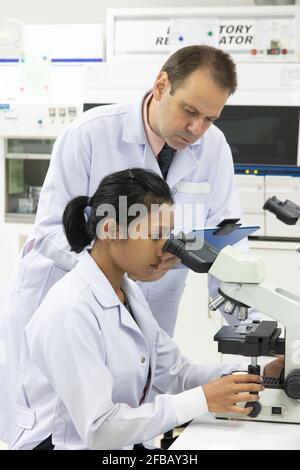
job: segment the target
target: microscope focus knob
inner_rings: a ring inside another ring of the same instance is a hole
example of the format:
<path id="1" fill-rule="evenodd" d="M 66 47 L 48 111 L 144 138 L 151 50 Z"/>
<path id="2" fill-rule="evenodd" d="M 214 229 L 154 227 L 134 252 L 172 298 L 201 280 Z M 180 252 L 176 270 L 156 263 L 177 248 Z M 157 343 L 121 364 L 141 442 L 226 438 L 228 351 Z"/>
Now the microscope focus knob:
<path id="1" fill-rule="evenodd" d="M 245 408 L 251 407 L 252 409 L 250 413 L 246 416 L 253 418 L 257 417 L 260 413 L 262 408 L 261 404 L 258 402 L 248 402 L 245 404 Z"/>
<path id="2" fill-rule="evenodd" d="M 300 370 L 298 369 L 297 369 L 288 374 L 284 382 L 284 389 L 287 395 L 291 398 L 296 399 L 300 399 Z"/>

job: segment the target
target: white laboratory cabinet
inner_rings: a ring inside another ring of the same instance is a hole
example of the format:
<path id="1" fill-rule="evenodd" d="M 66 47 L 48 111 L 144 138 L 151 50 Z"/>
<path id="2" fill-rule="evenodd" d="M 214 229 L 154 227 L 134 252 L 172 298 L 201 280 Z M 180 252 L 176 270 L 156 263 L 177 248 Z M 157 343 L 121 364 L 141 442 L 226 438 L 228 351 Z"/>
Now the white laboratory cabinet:
<path id="1" fill-rule="evenodd" d="M 50 161 L 51 153 L 55 139 L 60 132 L 82 112 L 82 103 L 61 103 L 47 104 L 20 104 L 8 105 L 0 109 L 0 258 L 1 262 L 0 277 L 0 315 L 16 268 L 20 251 L 33 226 L 39 195 Z"/>
<path id="2" fill-rule="evenodd" d="M 261 229 L 254 234 L 267 237 L 269 240 L 290 239 L 299 239 L 300 244 L 300 225 L 292 226 L 286 225 L 277 219 L 274 214 L 263 210 L 263 206 L 269 197 L 275 196 L 283 202 L 287 199 L 300 206 L 300 176 L 273 176 L 268 175 L 264 176 L 256 175 L 236 175 L 236 180 L 239 191 L 241 204 L 243 211 L 243 220 L 245 224 L 256 224 L 260 225 Z"/>
<path id="3" fill-rule="evenodd" d="M 0 275 L 0 316 L 12 274 L 15 270 L 20 250 L 33 225 L 39 194 L 49 163 L 53 142 L 62 130 L 81 113 L 83 108 L 82 91 L 87 78 L 104 60 L 104 39 L 103 26 L 99 24 L 66 24 L 20 25 L 17 44 L 15 31 L 16 21 L 7 17 L 1 26 L 8 46 L 0 51 L 0 260 L 1 264 Z"/>
<path id="4" fill-rule="evenodd" d="M 236 180 L 239 191 L 240 201 L 243 211 L 243 223 L 246 225 L 259 225 L 260 229 L 254 234 L 265 236 L 265 211 L 262 209 L 265 201 L 265 184 L 263 176 L 245 175 L 236 175 Z"/>
<path id="5" fill-rule="evenodd" d="M 280 176 L 265 176 L 265 197 L 266 201 L 270 197 L 276 195 L 277 198 L 283 201 L 287 199 L 300 206 L 300 177 Z M 285 225 L 269 212 L 266 212 L 266 231 L 268 236 L 293 237 L 300 238 L 300 226 L 298 225 L 293 226 Z"/>
<path id="6" fill-rule="evenodd" d="M 4 141 L 5 179 L 5 221 L 10 222 L 17 222 L 34 223 L 39 197 L 48 169 L 55 138 L 21 137 L 6 137 Z"/>
<path id="7" fill-rule="evenodd" d="M 0 182 L 1 180 L 0 189 L 0 239 L 0 257 L 1 261 L 0 278 L 0 316 L 3 304 L 7 295 L 10 283 L 17 264 L 17 262 L 20 250 L 31 228 L 32 224 L 16 223 L 5 223 L 5 203 L 6 199 L 5 194 L 5 167 L 6 163 L 5 156 L 5 139 L 0 137 Z"/>

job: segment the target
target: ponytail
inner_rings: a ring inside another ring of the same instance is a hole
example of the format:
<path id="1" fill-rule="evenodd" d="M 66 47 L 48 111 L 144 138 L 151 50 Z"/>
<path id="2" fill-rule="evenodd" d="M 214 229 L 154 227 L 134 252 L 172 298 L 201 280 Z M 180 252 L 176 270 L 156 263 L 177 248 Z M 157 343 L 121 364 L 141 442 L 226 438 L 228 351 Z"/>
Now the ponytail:
<path id="1" fill-rule="evenodd" d="M 89 232 L 85 214 L 84 211 L 90 203 L 90 198 L 86 196 L 80 196 L 71 200 L 67 205 L 64 211 L 63 216 L 63 225 L 66 237 L 71 247 L 71 251 L 79 253 L 87 246 L 91 243 L 95 236 Z"/>

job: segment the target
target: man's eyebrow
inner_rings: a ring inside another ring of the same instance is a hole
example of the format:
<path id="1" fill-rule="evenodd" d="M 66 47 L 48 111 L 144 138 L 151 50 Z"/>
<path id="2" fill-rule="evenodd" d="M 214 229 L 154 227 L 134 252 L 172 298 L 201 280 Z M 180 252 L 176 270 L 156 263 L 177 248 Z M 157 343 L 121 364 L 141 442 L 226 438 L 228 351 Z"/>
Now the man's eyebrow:
<path id="1" fill-rule="evenodd" d="M 202 114 L 197 108 L 196 109 L 194 105 L 190 105 L 189 103 L 185 102 L 183 102 L 183 105 L 187 107 L 201 115 Z M 221 116 L 206 116 L 210 119 L 211 119 L 215 120 L 219 118 Z"/>

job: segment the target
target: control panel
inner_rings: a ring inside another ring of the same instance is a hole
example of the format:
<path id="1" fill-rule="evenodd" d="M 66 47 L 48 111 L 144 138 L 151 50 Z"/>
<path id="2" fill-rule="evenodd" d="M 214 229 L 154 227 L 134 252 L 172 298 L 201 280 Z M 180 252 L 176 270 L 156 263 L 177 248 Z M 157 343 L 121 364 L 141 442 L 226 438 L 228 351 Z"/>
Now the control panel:
<path id="1" fill-rule="evenodd" d="M 7 136 L 11 135 L 34 136 L 46 135 L 55 137 L 83 111 L 83 106 L 81 103 L 73 104 L 75 103 L 39 104 L 22 104 L 0 103 L 0 135 Z"/>

